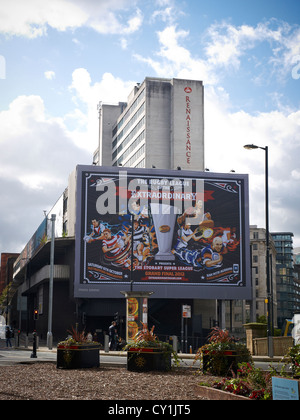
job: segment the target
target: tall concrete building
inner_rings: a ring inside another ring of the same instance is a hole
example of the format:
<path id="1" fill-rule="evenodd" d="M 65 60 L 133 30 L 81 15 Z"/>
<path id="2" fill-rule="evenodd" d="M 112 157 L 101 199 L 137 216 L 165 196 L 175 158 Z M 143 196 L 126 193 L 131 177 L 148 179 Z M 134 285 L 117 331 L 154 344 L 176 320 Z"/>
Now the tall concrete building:
<path id="1" fill-rule="evenodd" d="M 266 300 L 268 297 L 267 291 L 266 270 L 266 231 L 264 228 L 260 228 L 253 224 L 250 228 L 250 241 L 252 261 L 251 264 L 253 296 L 252 304 L 253 306 L 253 321 L 255 322 L 257 317 L 266 316 L 267 318 L 267 305 Z M 277 254 L 272 234 L 270 234 L 269 239 L 270 247 L 269 251 L 270 255 L 270 275 L 272 299 L 272 312 L 274 327 L 277 327 L 278 323 L 277 318 L 277 295 L 276 272 L 276 260 Z"/>
<path id="2" fill-rule="evenodd" d="M 120 166 L 142 168 L 176 169 L 179 167 L 186 170 L 204 170 L 204 133 L 203 98 L 203 85 L 202 81 L 175 79 L 147 78 L 140 84 L 136 85 L 128 98 L 128 103 L 121 102 L 115 105 L 99 103 L 99 144 L 94 156 L 94 164 L 106 166 Z"/>
<path id="3" fill-rule="evenodd" d="M 277 290 L 278 312 L 278 324 L 280 328 L 283 326 L 286 319 L 291 319 L 299 307 L 297 301 L 297 292 L 299 292 L 298 283 L 294 278 L 293 244 L 293 232 L 273 232 L 272 237 L 274 241 L 277 253 L 276 259 L 277 281 Z"/>

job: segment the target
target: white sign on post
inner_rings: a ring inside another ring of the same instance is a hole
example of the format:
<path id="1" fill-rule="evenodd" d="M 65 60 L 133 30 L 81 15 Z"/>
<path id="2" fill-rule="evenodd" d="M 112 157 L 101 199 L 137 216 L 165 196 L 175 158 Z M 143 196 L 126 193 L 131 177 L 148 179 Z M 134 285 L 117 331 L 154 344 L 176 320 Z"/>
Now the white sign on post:
<path id="1" fill-rule="evenodd" d="M 183 305 L 182 308 L 182 317 L 185 318 L 191 318 L 191 306 L 189 305 Z"/>

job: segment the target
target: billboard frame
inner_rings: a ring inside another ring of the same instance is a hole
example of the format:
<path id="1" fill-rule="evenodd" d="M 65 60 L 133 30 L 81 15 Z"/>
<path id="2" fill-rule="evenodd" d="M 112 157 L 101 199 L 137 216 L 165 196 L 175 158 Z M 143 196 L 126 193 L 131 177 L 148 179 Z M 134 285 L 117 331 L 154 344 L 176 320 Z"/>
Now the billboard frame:
<path id="1" fill-rule="evenodd" d="M 249 196 L 248 175 L 232 173 L 219 173 L 191 171 L 129 168 L 78 165 L 76 169 L 76 215 L 75 238 L 75 263 L 74 298 L 120 298 L 120 291 L 131 290 L 130 278 L 124 280 L 91 282 L 83 281 L 83 248 L 83 222 L 86 226 L 88 192 L 84 181 L 83 174 L 89 175 L 113 177 L 120 179 L 124 173 L 135 179 L 183 179 L 202 180 L 209 183 L 236 183 L 239 187 L 239 208 L 240 248 L 241 278 L 240 285 L 234 284 L 197 284 L 193 283 L 185 284 L 150 281 L 146 282 L 134 281 L 134 290 L 145 291 L 151 291 L 155 293 L 154 298 L 221 299 L 229 300 L 242 299 L 252 300 L 252 293 L 250 269 L 250 247 L 249 224 Z"/>

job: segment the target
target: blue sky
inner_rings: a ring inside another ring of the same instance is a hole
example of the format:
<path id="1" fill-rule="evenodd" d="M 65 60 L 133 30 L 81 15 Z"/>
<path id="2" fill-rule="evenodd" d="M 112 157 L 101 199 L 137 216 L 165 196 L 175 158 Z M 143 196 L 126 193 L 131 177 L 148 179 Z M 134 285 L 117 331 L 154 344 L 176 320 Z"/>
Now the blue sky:
<path id="1" fill-rule="evenodd" d="M 250 223 L 264 228 L 264 151 L 245 151 L 243 144 L 252 143 L 269 147 L 270 171 L 270 228 L 274 231 L 290 231 L 294 233 L 294 245 L 300 247 L 300 225 L 298 220 L 300 204 L 300 109 L 300 4 L 298 0 L 185 0 L 51 0 L 0 0 L 0 252 L 19 252 L 42 220 L 44 210 L 49 211 L 66 186 L 68 175 L 77 164 L 90 164 L 97 145 L 97 105 L 99 101 L 113 103 L 125 101 L 135 83 L 143 81 L 146 76 L 187 78 L 203 80 L 205 88 L 205 164 L 211 171 L 248 173 L 250 182 Z"/>

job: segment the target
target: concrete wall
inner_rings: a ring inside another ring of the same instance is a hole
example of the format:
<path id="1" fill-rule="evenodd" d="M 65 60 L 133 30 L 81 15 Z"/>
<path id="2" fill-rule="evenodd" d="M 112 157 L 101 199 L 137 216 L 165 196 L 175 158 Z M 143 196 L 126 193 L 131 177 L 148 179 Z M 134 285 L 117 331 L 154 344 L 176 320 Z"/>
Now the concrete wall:
<path id="1" fill-rule="evenodd" d="M 294 342 L 292 337 L 273 337 L 273 352 L 274 356 L 283 356 L 287 354 L 289 348 L 293 346 Z M 253 340 L 254 355 L 263 356 L 267 356 L 268 354 L 268 339 L 266 338 L 257 338 Z"/>
<path id="2" fill-rule="evenodd" d="M 171 146 L 170 139 L 171 111 L 171 87 L 170 83 L 156 81 L 146 80 L 146 161 L 145 166 L 149 168 L 153 165 L 157 168 L 167 169 L 171 169 L 171 159 L 170 150 Z"/>
<path id="3" fill-rule="evenodd" d="M 191 170 L 204 170 L 204 113 L 203 90 L 203 86 L 202 82 L 196 81 L 173 79 L 172 82 L 173 86 L 172 93 L 172 104 L 173 126 L 171 143 L 173 146 L 173 161 L 171 169 L 176 169 L 179 165 L 182 169 Z"/>

